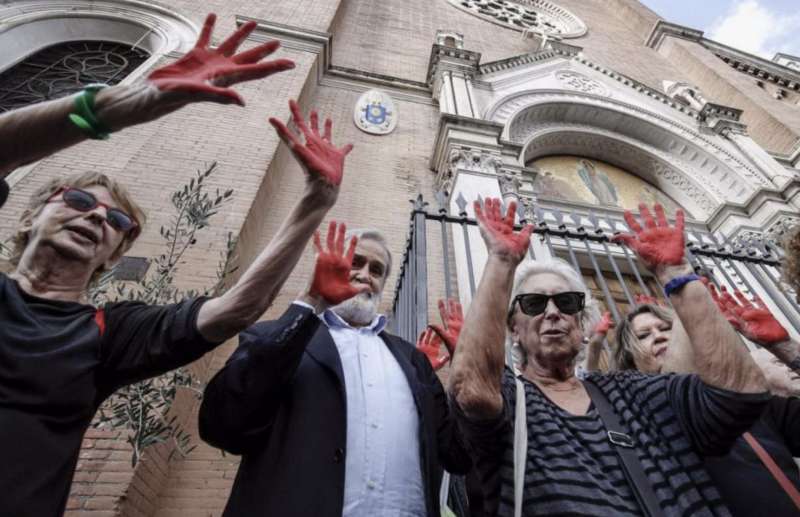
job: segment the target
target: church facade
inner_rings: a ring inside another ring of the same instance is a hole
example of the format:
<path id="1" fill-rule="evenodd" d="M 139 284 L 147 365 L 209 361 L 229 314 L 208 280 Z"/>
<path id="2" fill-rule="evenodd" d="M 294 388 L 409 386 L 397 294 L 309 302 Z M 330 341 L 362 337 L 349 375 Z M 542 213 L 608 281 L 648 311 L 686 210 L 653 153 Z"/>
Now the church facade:
<path id="1" fill-rule="evenodd" d="M 212 162 L 218 163 L 210 185 L 235 192 L 216 222 L 199 237 L 203 244 L 186 255 L 176 280 L 181 286 L 202 288 L 214 280 L 217 255 L 224 250 L 229 232 L 236 236 L 241 271 L 267 243 L 303 186 L 303 174 L 267 123 L 268 115 L 287 119 L 289 98 L 332 118 L 336 144 L 353 143 L 339 200 L 330 217 L 354 227 L 373 227 L 387 235 L 397 264 L 387 285 L 383 308 L 394 317 L 395 331 L 410 339 L 435 316 L 435 301 L 448 295 L 468 304 L 486 256 L 470 209 L 473 199 L 490 196 L 520 203 L 519 220 L 537 225 L 531 256 L 561 256 L 580 268 L 604 305 L 618 316 L 638 293 L 655 294 L 659 287 L 608 237 L 624 228 L 621 213 L 642 203 L 662 202 L 671 216 L 678 207 L 686 211 L 695 266 L 723 283 L 764 297 L 795 335 L 800 328 L 800 314 L 794 295 L 779 279 L 780 239 L 800 218 L 800 57 L 780 54 L 770 61 L 706 39 L 701 31 L 668 22 L 635 0 L 301 0 L 188 2 L 11 0 L 0 7 L 0 112 L 80 88 L 63 78 L 88 67 L 107 82 L 135 81 L 192 47 L 207 9 L 219 15 L 215 39 L 251 19 L 259 24 L 247 45 L 277 38 L 283 44 L 278 56 L 295 60 L 296 69 L 241 87 L 246 108 L 196 104 L 157 122 L 124 130 L 105 142 L 89 142 L 17 170 L 7 178 L 13 192 L 0 220 L 0 241 L 9 236 L 29 194 L 52 176 L 94 169 L 121 179 L 148 212 L 149 222 L 130 257 L 147 259 L 160 251 L 159 226 L 169 223 L 169 193 Z M 168 445 L 153 447 L 133 470 L 124 435 L 92 429 L 85 440 L 67 515 L 183 516 L 221 515 L 239 460 L 202 444 L 185 458 L 171 456 Z M 266 318 L 277 317 L 306 285 L 313 264 L 310 253 L 299 265 Z M 209 379 L 236 346 L 231 341 L 191 367 L 200 378 Z M 197 399 L 187 393 L 178 396 L 173 411 L 196 434 Z"/>

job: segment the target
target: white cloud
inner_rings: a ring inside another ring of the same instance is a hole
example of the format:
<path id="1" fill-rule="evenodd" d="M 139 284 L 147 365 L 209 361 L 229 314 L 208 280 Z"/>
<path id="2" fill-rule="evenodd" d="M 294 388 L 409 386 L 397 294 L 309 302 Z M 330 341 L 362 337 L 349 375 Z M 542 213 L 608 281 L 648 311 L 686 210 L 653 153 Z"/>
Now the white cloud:
<path id="1" fill-rule="evenodd" d="M 726 14 L 714 21 L 706 32 L 708 38 L 741 50 L 771 59 L 777 51 L 796 55 L 800 54 L 800 46 L 795 35 L 800 33 L 800 14 L 786 15 L 770 9 L 758 0 L 739 0 L 734 2 L 730 10 Z"/>

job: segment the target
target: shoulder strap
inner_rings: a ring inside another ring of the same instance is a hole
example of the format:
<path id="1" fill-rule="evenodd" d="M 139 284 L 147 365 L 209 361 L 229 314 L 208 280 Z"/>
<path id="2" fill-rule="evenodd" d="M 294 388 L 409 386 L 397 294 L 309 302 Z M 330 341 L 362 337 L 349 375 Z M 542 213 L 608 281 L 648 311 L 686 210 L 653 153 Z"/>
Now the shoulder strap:
<path id="1" fill-rule="evenodd" d="M 800 493 L 767 451 L 763 447 L 751 433 L 747 432 L 743 434 L 745 440 L 778 483 L 800 511 Z"/>
<path id="2" fill-rule="evenodd" d="M 627 434 L 616 413 L 608 400 L 601 390 L 591 380 L 584 380 L 584 385 L 599 415 L 605 426 L 609 440 L 620 457 L 623 470 L 643 512 L 650 517 L 660 517 L 664 515 L 650 481 L 647 477 L 638 456 L 633 438 Z"/>
<path id="3" fill-rule="evenodd" d="M 514 457 L 514 517 L 522 517 L 522 506 L 528 441 L 527 432 L 527 415 L 524 386 L 522 382 L 519 378 L 515 378 L 516 390 L 516 396 L 513 451 Z"/>

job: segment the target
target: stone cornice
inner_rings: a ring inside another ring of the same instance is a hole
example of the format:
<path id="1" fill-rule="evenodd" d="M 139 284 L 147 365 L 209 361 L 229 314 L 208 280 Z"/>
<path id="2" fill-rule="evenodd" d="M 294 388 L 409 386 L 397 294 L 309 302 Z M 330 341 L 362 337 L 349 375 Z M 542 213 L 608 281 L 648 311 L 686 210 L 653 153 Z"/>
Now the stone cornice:
<path id="1" fill-rule="evenodd" d="M 533 63 L 542 62 L 561 57 L 571 58 L 577 55 L 582 51 L 581 47 L 563 44 L 554 42 L 551 48 L 536 52 L 516 56 L 483 64 L 479 66 L 479 72 L 483 75 L 507 70 Z"/>
<path id="2" fill-rule="evenodd" d="M 432 47 L 426 77 L 428 85 L 433 85 L 437 71 L 444 66 L 448 68 L 461 70 L 469 75 L 473 75 L 478 72 L 481 57 L 481 53 L 437 44 L 433 44 Z"/>
<path id="3" fill-rule="evenodd" d="M 658 50 L 666 37 L 674 37 L 698 43 L 710 50 L 718 57 L 734 68 L 740 71 L 796 91 L 800 89 L 800 72 L 761 57 L 741 51 L 718 42 L 705 38 L 703 32 L 698 30 L 665 21 L 660 19 L 654 26 L 646 41 L 646 46 Z"/>

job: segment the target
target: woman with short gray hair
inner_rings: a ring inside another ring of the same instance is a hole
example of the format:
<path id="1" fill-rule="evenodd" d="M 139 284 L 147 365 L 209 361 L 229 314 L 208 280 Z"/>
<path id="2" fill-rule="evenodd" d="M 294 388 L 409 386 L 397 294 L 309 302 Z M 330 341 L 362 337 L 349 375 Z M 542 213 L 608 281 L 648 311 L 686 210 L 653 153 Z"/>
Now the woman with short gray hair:
<path id="1" fill-rule="evenodd" d="M 704 368 L 698 375 L 650 376 L 633 372 L 589 375 L 585 383 L 575 377 L 574 366 L 586 330 L 587 292 L 574 281 L 578 273 L 566 273 L 561 266 L 544 266 L 536 272 L 522 273 L 511 300 L 511 318 L 506 318 L 515 270 L 528 251 L 531 227 L 514 233 L 514 202 L 503 216 L 499 200 L 487 199 L 485 205 L 475 202 L 475 213 L 489 254 L 482 278 L 469 308 L 453 360 L 448 389 L 484 487 L 487 515 L 504 517 L 527 515 L 728 515 L 728 511 L 704 469 L 699 454 L 721 454 L 730 448 L 734 441 L 758 417 L 768 398 L 762 373 L 738 344 L 739 340 L 685 260 L 682 212 L 675 228 L 669 226 L 660 206 L 656 207 L 658 223 L 641 207 L 647 230 L 643 230 L 628 212 L 625 217 L 635 234 L 621 237 L 663 283 L 693 342 L 704 344 L 696 353 Z M 518 376 L 504 364 L 505 320 L 510 335 L 527 356 Z"/>

